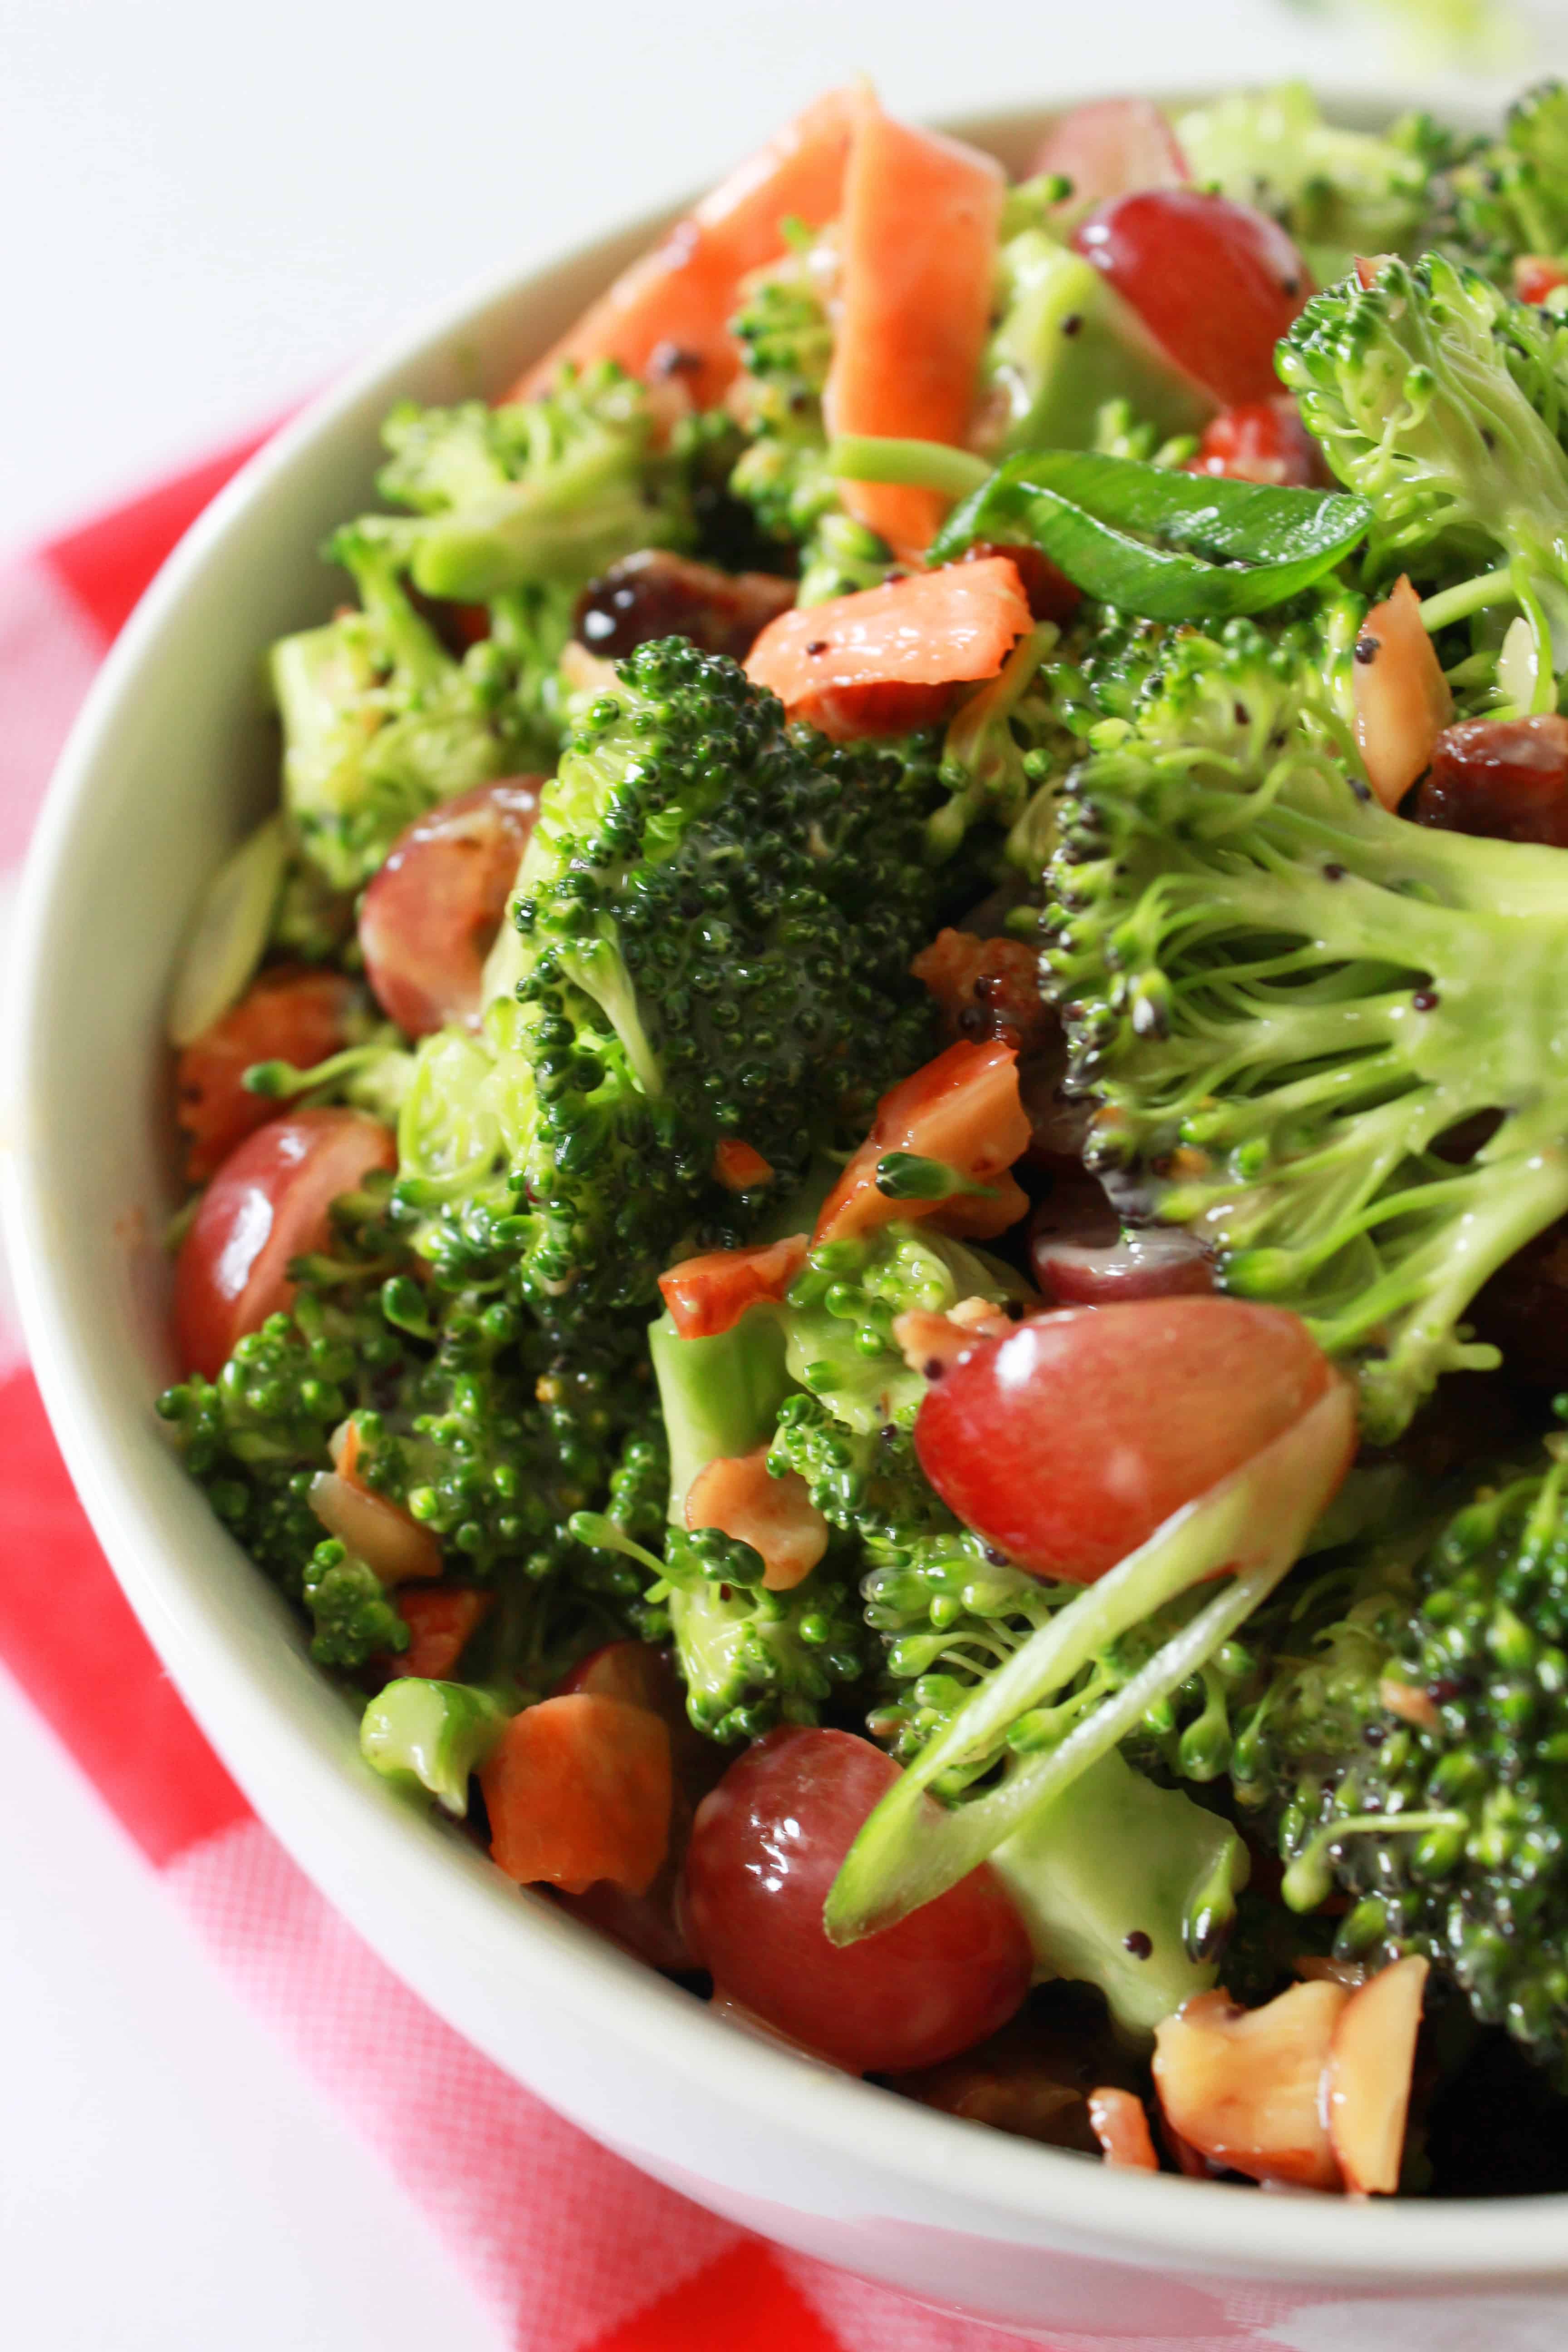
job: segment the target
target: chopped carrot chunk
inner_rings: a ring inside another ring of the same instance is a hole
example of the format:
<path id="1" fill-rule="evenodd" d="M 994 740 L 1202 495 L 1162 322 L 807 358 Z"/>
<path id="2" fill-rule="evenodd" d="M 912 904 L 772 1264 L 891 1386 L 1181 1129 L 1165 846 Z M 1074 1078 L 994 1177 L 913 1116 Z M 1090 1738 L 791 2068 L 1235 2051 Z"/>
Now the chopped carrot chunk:
<path id="1" fill-rule="evenodd" d="M 684 1339 L 714 1337 L 731 1328 L 748 1307 L 763 1300 L 780 1300 L 805 1262 L 809 1239 L 803 1233 L 769 1244 L 712 1252 L 680 1262 L 659 1277 L 659 1287 L 679 1336 Z"/>
<path id="2" fill-rule="evenodd" d="M 1370 609 L 1357 638 L 1352 672 L 1357 741 L 1373 793 L 1384 808 L 1394 810 L 1430 763 L 1437 738 L 1453 716 L 1452 696 L 1420 615 L 1420 603 L 1408 578 L 1402 576 L 1388 598 Z"/>
<path id="3" fill-rule="evenodd" d="M 837 740 L 869 733 L 906 730 L 942 716 L 954 688 L 997 676 L 1014 644 L 1033 624 L 1016 564 L 1005 556 L 941 568 L 778 616 L 759 635 L 744 666 L 752 681 L 778 694 L 790 718 L 810 720 Z"/>
<path id="4" fill-rule="evenodd" d="M 771 1163 L 752 1147 L 742 1140 L 724 1139 L 715 1147 L 713 1171 L 716 1180 L 727 1189 L 739 1193 L 766 1186 L 773 1180 L 774 1171 Z"/>
<path id="5" fill-rule="evenodd" d="M 894 1220 L 930 1217 L 945 1231 L 976 1238 L 994 1237 L 1026 1213 L 1027 1199 L 1008 1171 L 1030 1143 L 1031 1130 L 1019 1097 L 1016 1048 L 1008 1042 L 959 1042 L 883 1096 L 867 1141 L 847 1164 L 820 1213 L 812 1245 L 860 1234 Z M 879 1163 L 890 1152 L 907 1153 L 942 1163 L 963 1180 L 985 1187 L 984 1192 L 930 1200 L 889 1197 L 877 1188 Z"/>
<path id="6" fill-rule="evenodd" d="M 491 1855 L 504 1874 L 521 1883 L 546 1882 L 575 1894 L 606 1880 L 636 1896 L 647 1892 L 668 1848 L 673 1792 L 670 1738 L 666 1723 L 646 1708 L 588 1692 L 543 1700 L 512 1718 L 479 1775 L 491 1832 Z"/>

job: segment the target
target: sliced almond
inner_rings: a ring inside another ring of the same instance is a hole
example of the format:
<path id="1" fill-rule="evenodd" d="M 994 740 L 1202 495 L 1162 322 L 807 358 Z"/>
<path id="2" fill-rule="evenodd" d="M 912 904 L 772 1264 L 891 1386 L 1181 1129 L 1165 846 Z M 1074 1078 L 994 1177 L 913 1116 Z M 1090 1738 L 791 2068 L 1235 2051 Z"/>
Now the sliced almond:
<path id="1" fill-rule="evenodd" d="M 1398 2187 L 1415 2055 L 1428 1966 L 1424 1958 L 1410 1955 L 1384 1969 L 1355 1991 L 1340 2016 L 1334 2031 L 1326 2081 L 1326 2107 L 1330 2140 L 1349 2189 L 1364 2194 L 1393 2194 Z"/>
<path id="2" fill-rule="evenodd" d="M 372 1569 L 384 1585 L 441 1577 L 443 1563 L 439 1545 L 432 1535 L 407 1514 L 383 1497 L 334 1471 L 319 1473 L 311 1480 L 308 1499 L 321 1524 Z"/>
<path id="3" fill-rule="evenodd" d="M 1090 2126 L 1101 2146 L 1104 2160 L 1109 2165 L 1153 2172 L 1159 2168 L 1147 2116 L 1142 2102 L 1130 2090 L 1104 2086 L 1089 2093 L 1088 2105 Z"/>
<path id="4" fill-rule="evenodd" d="M 721 1457 L 709 1464 L 691 1483 L 686 1504 L 686 1521 L 689 1529 L 713 1528 L 757 1550 L 764 1562 L 764 1587 L 771 1591 L 787 1591 L 803 1581 L 823 1557 L 829 1539 L 828 1522 L 813 1502 L 805 1480 L 794 1471 L 774 1477 L 767 1468 L 768 1448 L 763 1445 L 741 1457 Z"/>
<path id="5" fill-rule="evenodd" d="M 1356 740 L 1373 794 L 1385 809 L 1394 810 L 1430 763 L 1436 739 L 1453 716 L 1453 698 L 1421 617 L 1420 602 L 1407 577 L 1401 577 L 1389 597 L 1368 612 L 1355 644 L 1352 674 Z"/>
<path id="6" fill-rule="evenodd" d="M 1259 2010 L 1244 2011 L 1221 1991 L 1200 1995 L 1157 2028 L 1153 2074 L 1162 2110 L 1172 2129 L 1204 2156 L 1251 2178 L 1332 2190 L 1342 2180 L 1322 2111 L 1322 2085 L 1335 2026 L 1352 1997 L 1344 1986 L 1324 1980 L 1296 1984 Z"/>

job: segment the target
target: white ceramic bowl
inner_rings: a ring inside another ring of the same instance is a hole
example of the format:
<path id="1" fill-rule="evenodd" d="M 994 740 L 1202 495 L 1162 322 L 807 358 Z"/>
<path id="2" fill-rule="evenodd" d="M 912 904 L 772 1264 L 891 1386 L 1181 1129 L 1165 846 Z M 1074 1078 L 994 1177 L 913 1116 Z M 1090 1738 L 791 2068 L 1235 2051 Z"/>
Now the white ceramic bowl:
<path id="1" fill-rule="evenodd" d="M 1118 2339 L 1160 2352 L 1226 2343 L 1472 2345 L 1533 2352 L 1568 2336 L 1568 2199 L 1422 2206 L 1272 2196 L 1110 2170 L 942 2116 L 742 2035 L 538 1898 L 514 1889 L 468 1843 L 407 1811 L 361 1766 L 352 1717 L 310 1664 L 288 1608 L 225 1534 L 163 1443 L 151 1401 L 170 1372 L 167 1267 L 155 1239 L 174 1199 L 170 1076 L 160 1019 L 181 937 L 207 876 L 276 789 L 276 748 L 258 685 L 258 652 L 273 635 L 326 614 L 335 588 L 314 551 L 330 526 L 372 501 L 379 422 L 393 401 L 493 393 L 552 337 L 658 224 L 645 223 L 537 274 L 465 301 L 319 403 L 254 460 L 196 525 L 160 575 L 103 670 L 57 773 L 28 869 L 19 932 L 16 1083 L 7 1175 L 14 1254 L 27 1334 L 55 1427 L 95 1527 L 142 1621 L 213 1744 L 280 1841 L 377 1951 L 452 2024 L 551 2104 L 650 2172 L 745 2225 L 931 2300 L 1029 2332 Z M 1045 119 L 1037 112 L 963 126 L 1016 167 Z M 1363 121 L 1394 110 L 1346 98 L 1334 110 Z"/>

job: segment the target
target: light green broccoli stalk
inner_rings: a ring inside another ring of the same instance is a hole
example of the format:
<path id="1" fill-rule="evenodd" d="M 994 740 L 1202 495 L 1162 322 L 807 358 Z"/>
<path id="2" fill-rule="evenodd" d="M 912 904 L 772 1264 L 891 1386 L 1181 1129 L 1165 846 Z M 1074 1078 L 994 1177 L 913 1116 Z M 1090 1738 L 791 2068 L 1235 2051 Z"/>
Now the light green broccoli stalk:
<path id="1" fill-rule="evenodd" d="M 826 1560 L 791 1592 L 771 1592 L 763 1588 L 763 1563 L 752 1548 L 710 1528 L 687 1533 L 686 1499 L 694 1478 L 713 1460 L 747 1454 L 768 1442 L 790 1387 L 779 1320 L 764 1307 L 752 1307 L 727 1332 L 714 1339 L 680 1339 L 668 1316 L 653 1326 L 648 1338 L 671 1457 L 669 1522 L 662 1569 L 668 1592 L 656 1585 L 653 1597 L 666 1601 L 691 1719 L 700 1729 L 721 1742 L 757 1737 L 778 1720 L 812 1724 L 837 1686 L 858 1680 L 866 1669 L 866 1630 L 852 1585 Z"/>
<path id="2" fill-rule="evenodd" d="M 361 1720 L 360 1745 L 364 1760 L 382 1777 L 406 1793 L 432 1796 L 453 1818 L 463 1819 L 468 1812 L 470 1778 L 482 1765 L 499 1739 L 509 1717 L 489 1691 L 458 1683 L 407 1677 L 390 1683 L 366 1707 Z"/>

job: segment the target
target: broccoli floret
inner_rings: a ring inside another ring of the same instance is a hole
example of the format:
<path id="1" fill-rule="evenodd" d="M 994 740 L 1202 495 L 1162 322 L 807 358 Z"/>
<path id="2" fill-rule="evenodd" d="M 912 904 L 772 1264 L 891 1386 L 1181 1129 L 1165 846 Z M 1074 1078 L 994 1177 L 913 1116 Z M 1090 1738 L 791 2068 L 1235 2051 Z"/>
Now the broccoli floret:
<path id="1" fill-rule="evenodd" d="M 1428 213 L 1423 237 L 1508 285 L 1514 259 L 1524 255 L 1559 257 L 1568 251 L 1568 88 L 1552 79 L 1524 93 L 1511 107 L 1499 140 L 1454 136 L 1423 118 L 1405 133 L 1409 143 L 1429 168 Z"/>
<path id="2" fill-rule="evenodd" d="M 838 750 L 784 724 L 781 707 L 727 661 L 668 639 L 637 649 L 581 725 L 542 803 L 491 986 L 510 994 L 491 1005 L 484 1037 L 428 1041 L 400 1134 L 409 1206 L 431 1218 L 422 1246 L 447 1266 L 488 1245 L 542 1317 L 563 1326 L 654 1302 L 656 1279 L 685 1239 L 739 1240 L 757 1213 L 715 1181 L 714 1149 L 731 1137 L 749 1143 L 774 1171 L 769 1198 L 788 1198 L 820 1148 L 853 1143 L 885 1087 L 928 1055 L 932 1009 L 907 966 L 940 916 L 939 884 L 921 857 L 934 776 L 886 752 Z"/>
<path id="3" fill-rule="evenodd" d="M 1406 139 L 1379 137 L 1327 123 L 1307 85 L 1291 82 L 1269 90 L 1237 93 L 1181 115 L 1173 128 L 1195 182 L 1278 218 L 1292 236 L 1316 283 L 1325 285 L 1346 275 L 1355 256 L 1413 251 L 1427 210 L 1428 164 Z"/>
<path id="4" fill-rule="evenodd" d="M 1545 315 L 1510 301 L 1478 273 L 1432 254 L 1414 267 L 1390 260 L 1369 287 L 1350 279 L 1310 301 L 1279 348 L 1278 367 L 1338 478 L 1369 500 L 1374 511 L 1364 556 L 1370 583 L 1403 572 L 1447 591 L 1425 615 L 1428 627 L 1509 604 L 1523 613 L 1534 641 L 1542 709 L 1555 708 L 1553 646 L 1568 646 L 1568 345 Z"/>
<path id="5" fill-rule="evenodd" d="M 321 1665 L 353 1672 L 380 1656 L 399 1654 L 409 1645 L 409 1631 L 392 1596 L 371 1567 L 335 1538 L 326 1538 L 315 1547 L 304 1574 L 300 1596 L 313 1622 L 310 1655 Z"/>
<path id="6" fill-rule="evenodd" d="M 373 874 L 405 825 L 436 803 L 501 773 L 505 749 L 475 675 L 447 654 L 399 583 L 396 555 L 366 526 L 339 531 L 331 551 L 353 576 L 362 604 L 322 626 L 279 640 L 268 657 L 271 686 L 283 727 L 283 796 L 301 849 L 332 891 L 352 892 Z"/>
<path id="7" fill-rule="evenodd" d="M 1461 1988 L 1482 2021 L 1505 2027 L 1529 2052 L 1568 2081 L 1568 1519 L 1563 1463 L 1479 1492 L 1431 1541 L 1370 1555 L 1351 1590 L 1297 1614 L 1265 1693 L 1238 1735 L 1233 1777 L 1241 1801 L 1273 1810 L 1286 1862 L 1285 1895 L 1303 1911 L 1317 1906 L 1334 1877 L 1357 1899 L 1340 1925 L 1337 1950 L 1377 1965 L 1405 1951 L 1421 1952 Z"/>
<path id="8" fill-rule="evenodd" d="M 1568 939 L 1568 871 L 1555 850 L 1450 836 L 1399 820 L 1351 786 L 1345 731 L 1319 674 L 1304 665 L 1292 683 L 1245 632 L 1178 639 L 1134 729 L 1074 772 L 1049 883 L 1045 965 L 1072 1048 L 1068 1087 L 1099 1101 L 1087 1156 L 1129 1214 L 1194 1225 L 1212 1245 L 1222 1287 L 1299 1310 L 1324 1347 L 1360 1372 L 1364 1428 L 1380 1440 L 1396 1435 L 1443 1370 L 1495 1367 L 1497 1351 L 1468 1340 L 1461 1318 L 1486 1276 L 1568 1208 L 1568 1092 L 1558 1056 Z M 1468 1158 L 1444 1157 L 1444 1138 L 1478 1113 L 1495 1115 L 1495 1131 Z"/>
<path id="9" fill-rule="evenodd" d="M 685 1530 L 686 1495 L 700 1472 L 715 1458 L 742 1456 L 768 1443 L 790 1390 L 779 1318 L 763 1307 L 752 1307 L 729 1332 L 708 1339 L 681 1339 L 668 1317 L 654 1325 L 648 1338 L 669 1449 L 668 1528 L 663 1555 L 669 1619 L 692 1722 L 721 1742 L 757 1737 L 779 1720 L 813 1723 L 837 1686 L 859 1680 L 867 1668 L 867 1633 L 849 1571 L 829 1556 L 792 1592 L 769 1592 L 763 1588 L 763 1563 L 752 1549 L 713 1529 Z"/>
<path id="10" fill-rule="evenodd" d="M 744 353 L 744 369 L 733 399 L 750 440 L 730 476 L 731 492 L 754 510 L 760 528 L 772 539 L 798 548 L 801 577 L 797 604 L 807 606 L 880 583 L 892 560 L 885 542 L 845 511 L 829 463 L 822 403 L 834 348 L 828 302 L 837 257 L 832 242 L 806 237 L 778 265 L 754 278 L 731 327 Z"/>
<path id="11" fill-rule="evenodd" d="M 644 388 L 608 361 L 580 377 L 566 376 L 544 400 L 493 407 L 473 401 L 451 409 L 396 408 L 383 431 L 393 458 L 378 478 L 384 497 L 418 511 L 423 521 L 385 527 L 417 588 L 428 595 L 479 603 L 538 583 L 575 590 L 623 556 L 649 546 L 689 547 L 696 538 L 683 448 L 658 432 Z"/>
<path id="12" fill-rule="evenodd" d="M 996 1304 L 1031 1297 L 1028 1286 L 1004 1263 L 930 1226 L 895 1221 L 857 1238 L 815 1248 L 789 1289 L 783 1317 L 790 1376 L 824 1402 L 837 1419 L 857 1432 L 911 1423 L 925 1389 L 924 1378 L 909 1368 L 891 1333 L 896 1318 L 913 1309 L 942 1315 L 965 1298 L 979 1297 Z"/>

